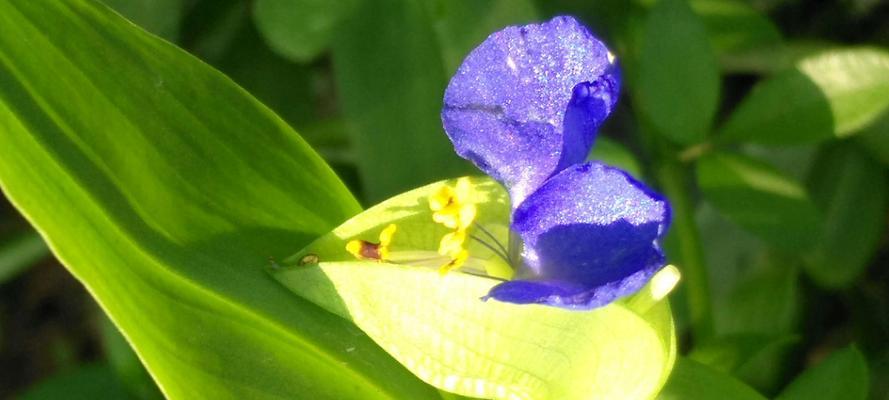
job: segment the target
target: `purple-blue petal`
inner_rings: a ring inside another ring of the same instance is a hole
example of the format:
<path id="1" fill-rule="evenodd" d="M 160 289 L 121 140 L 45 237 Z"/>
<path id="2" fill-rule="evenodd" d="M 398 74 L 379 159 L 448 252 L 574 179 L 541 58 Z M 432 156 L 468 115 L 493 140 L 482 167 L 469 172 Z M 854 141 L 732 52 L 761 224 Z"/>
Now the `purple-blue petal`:
<path id="1" fill-rule="evenodd" d="M 560 169 L 583 161 L 591 148 L 598 128 L 614 107 L 619 93 L 619 78 L 613 57 L 606 47 L 576 20 L 570 17 L 557 17 L 546 23 L 506 28 L 493 34 L 469 54 L 450 82 L 445 94 L 442 116 L 444 127 L 458 154 L 474 162 L 479 168 L 505 185 L 515 206 Z"/>
<path id="2" fill-rule="evenodd" d="M 489 297 L 503 301 L 518 303 L 539 303 L 568 308 L 587 309 L 603 306 L 618 298 L 638 291 L 666 261 L 659 243 L 670 222 L 670 209 L 666 200 L 621 170 L 598 163 L 587 163 L 572 166 L 549 179 L 514 210 L 512 228 L 524 241 L 523 262 L 514 280 L 498 285 L 490 291 Z"/>

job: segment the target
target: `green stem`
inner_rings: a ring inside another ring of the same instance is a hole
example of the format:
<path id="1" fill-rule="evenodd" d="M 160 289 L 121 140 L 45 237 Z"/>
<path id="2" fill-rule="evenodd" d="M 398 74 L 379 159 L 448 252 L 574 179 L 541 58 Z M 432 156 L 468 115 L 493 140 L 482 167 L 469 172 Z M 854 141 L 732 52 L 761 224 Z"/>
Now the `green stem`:
<path id="1" fill-rule="evenodd" d="M 699 342 L 713 335 L 713 322 L 708 275 L 698 229 L 694 217 L 694 205 L 690 195 L 689 180 L 690 171 L 687 167 L 673 160 L 666 160 L 657 171 L 660 183 L 665 194 L 671 203 L 673 214 L 673 223 L 671 228 L 678 239 L 679 258 L 683 265 L 679 265 L 686 283 L 690 321 L 695 340 Z"/>

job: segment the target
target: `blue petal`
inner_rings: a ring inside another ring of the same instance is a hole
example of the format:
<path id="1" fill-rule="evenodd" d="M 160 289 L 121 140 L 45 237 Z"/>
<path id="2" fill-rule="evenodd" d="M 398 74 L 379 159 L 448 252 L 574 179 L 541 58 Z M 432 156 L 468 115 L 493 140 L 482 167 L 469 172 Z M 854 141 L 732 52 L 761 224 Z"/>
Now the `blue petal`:
<path id="1" fill-rule="evenodd" d="M 488 296 L 499 300 L 517 303 L 540 303 L 568 308 L 587 309 L 602 306 L 618 298 L 638 291 L 666 261 L 659 243 L 670 222 L 670 209 L 667 201 L 621 170 L 598 163 L 587 163 L 570 167 L 549 179 L 514 210 L 512 229 L 520 235 L 525 246 L 522 252 L 523 264 L 519 269 L 515 280 L 501 284 L 492 289 Z"/>
<path id="2" fill-rule="evenodd" d="M 471 52 L 450 82 L 445 94 L 442 116 L 444 127 L 458 154 L 474 162 L 479 168 L 505 185 L 511 194 L 513 205 L 517 205 L 548 178 L 563 168 L 583 161 L 591 148 L 597 129 L 612 110 L 617 100 L 619 88 L 619 77 L 610 51 L 572 17 L 558 17 L 546 23 L 506 28 L 489 36 L 485 42 Z"/>

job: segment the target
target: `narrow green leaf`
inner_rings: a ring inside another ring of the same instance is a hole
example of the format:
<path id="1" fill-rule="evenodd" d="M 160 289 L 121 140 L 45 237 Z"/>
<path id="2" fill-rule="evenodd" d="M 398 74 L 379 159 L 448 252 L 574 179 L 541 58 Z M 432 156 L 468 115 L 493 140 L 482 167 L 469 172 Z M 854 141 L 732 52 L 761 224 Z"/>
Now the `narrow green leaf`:
<path id="1" fill-rule="evenodd" d="M 257 0 L 253 7 L 253 17 L 257 26 L 270 46 L 280 54 L 295 61 L 302 62 L 310 61 L 323 51 L 327 49 L 336 31 L 342 23 L 355 9 L 359 0 L 339 0 L 335 1 L 317 0 Z"/>
<path id="2" fill-rule="evenodd" d="M 758 83 L 748 97 L 741 103 L 722 128 L 720 140 L 728 142 L 751 142 L 775 145 L 817 142 L 828 138 L 849 136 L 876 120 L 889 106 L 889 51 L 873 48 L 849 48 L 826 51 L 803 59 L 793 68 Z"/>
<path id="3" fill-rule="evenodd" d="M 41 237 L 36 232 L 30 231 L 22 235 L 5 240 L 0 249 L 0 284 L 8 280 L 13 278 L 36 262 L 45 257 L 49 254 L 49 250 Z"/>
<path id="4" fill-rule="evenodd" d="M 802 186 L 770 166 L 751 158 L 724 153 L 714 153 L 701 159 L 697 166 L 697 177 L 698 183 L 706 198 L 722 213 L 733 222 L 743 227 L 773 245 L 790 250 L 802 250 L 814 244 L 821 226 L 821 215 Z"/>
<path id="5" fill-rule="evenodd" d="M 273 268 L 270 273 L 293 292 L 344 318 L 350 319 L 393 356 L 422 379 L 438 388 L 467 396 L 498 399 L 592 399 L 601 398 L 646 399 L 654 395 L 666 379 L 675 356 L 672 316 L 664 297 L 679 277 L 674 267 L 665 268 L 640 293 L 594 311 L 580 312 L 536 305 L 517 305 L 479 299 L 501 280 L 478 275 L 455 272 L 442 276 L 436 270 L 448 260 L 435 253 L 440 238 L 448 231 L 434 222 L 426 199 L 441 188 L 441 182 L 417 189 L 393 198 L 357 216 L 296 254 L 290 262 L 313 260 L 321 263 Z M 506 228 L 510 209 L 504 189 L 489 179 L 476 181 L 471 201 L 479 207 L 475 226 L 483 226 L 501 243 L 509 237 Z M 357 261 L 344 250 L 350 239 L 375 240 L 380 231 L 391 223 L 398 227 L 389 249 L 389 262 Z M 491 251 L 473 241 L 469 246 L 470 257 L 463 269 L 478 270 L 497 262 Z"/>
<path id="6" fill-rule="evenodd" d="M 0 1 L 0 95 L 0 187 L 44 237 L 55 254 L 86 287 L 125 335 L 167 398 L 264 398 L 377 399 L 425 398 L 435 394 L 351 325 L 306 302 L 297 302 L 260 268 L 267 257 L 288 254 L 360 210 L 356 202 L 327 166 L 286 124 L 225 77 L 179 49 L 148 34 L 93 1 Z"/>
<path id="7" fill-rule="evenodd" d="M 765 400 L 765 398 L 754 390 L 729 375 L 710 368 L 693 360 L 683 358 L 679 358 L 668 382 L 658 397 L 658 400 L 685 400 L 689 399 L 700 400 Z"/>
<path id="8" fill-rule="evenodd" d="M 805 400 L 809 399 L 830 400 L 863 400 L 868 398 L 869 378 L 867 365 L 863 356 L 853 345 L 844 349 L 836 351 L 827 358 L 817 365 L 806 370 L 786 387 L 775 400 Z"/>
<path id="9" fill-rule="evenodd" d="M 887 191 L 886 177 L 881 166 L 861 151 L 849 144 L 826 147 L 819 155 L 809 178 L 812 198 L 825 214 L 824 229 L 818 246 L 806 255 L 805 271 L 819 284 L 829 288 L 844 288 L 854 283 L 868 265 L 876 249 L 885 227 Z"/>
<path id="10" fill-rule="evenodd" d="M 646 23 L 638 70 L 633 89 L 639 111 L 649 119 L 659 133 L 678 143 L 690 144 L 702 141 L 708 133 L 716 110 L 719 93 L 719 76 L 716 61 L 703 23 L 684 0 L 661 0 L 651 11 Z"/>

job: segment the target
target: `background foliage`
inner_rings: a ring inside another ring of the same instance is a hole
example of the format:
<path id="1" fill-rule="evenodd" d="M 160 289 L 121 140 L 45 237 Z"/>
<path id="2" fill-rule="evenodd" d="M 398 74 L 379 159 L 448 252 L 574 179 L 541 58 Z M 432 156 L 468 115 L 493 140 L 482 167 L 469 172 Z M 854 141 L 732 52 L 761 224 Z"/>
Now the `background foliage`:
<path id="1" fill-rule="evenodd" d="M 319 310 L 282 307 L 283 289 L 241 272 L 239 267 L 269 256 L 286 256 L 356 212 L 359 206 L 307 147 L 314 148 L 365 206 L 435 180 L 474 172 L 454 154 L 439 124 L 443 88 L 466 52 L 502 26 L 540 20 L 558 14 L 576 14 L 608 42 L 621 59 L 626 83 L 623 98 L 591 157 L 626 167 L 670 196 L 676 213 L 668 250 L 685 277 L 673 299 L 682 355 L 661 398 L 719 398 L 842 399 L 889 398 L 889 241 L 886 236 L 889 145 L 889 3 L 877 1 L 712 0 L 488 1 L 355 0 L 336 2 L 313 0 L 108 0 L 106 4 L 137 25 L 198 57 L 208 66 L 143 35 L 91 2 L 5 1 L 0 6 L 0 135 L 31 127 L 40 134 L 17 144 L 46 161 L 33 166 L 1 147 L 4 191 L 47 233 L 90 225 L 52 246 L 70 262 L 78 258 L 131 266 L 110 275 L 87 269 L 72 270 L 81 280 L 100 279 L 93 293 L 128 285 L 129 295 L 105 306 L 118 324 L 168 327 L 136 339 L 160 348 L 176 339 L 176 321 L 185 312 L 208 329 L 224 329 L 256 346 L 244 348 L 238 342 L 210 344 L 231 351 L 216 356 L 195 346 L 179 357 L 144 360 L 167 369 L 198 362 L 217 374 L 189 377 L 277 394 L 309 386 L 319 395 L 334 389 L 338 371 L 328 363 L 346 361 L 358 376 L 377 377 L 356 387 L 354 393 L 377 393 L 382 399 L 439 396 L 414 379 L 365 338 L 357 340 L 343 321 Z M 159 392 L 123 338 L 76 281 L 50 255 L 46 244 L 9 203 L 1 204 L 0 219 L 0 397 L 52 398 L 63 392 L 69 397 L 159 398 Z M 278 376 L 224 376 L 228 366 L 290 338 L 286 329 L 297 329 L 304 351 L 254 363 L 275 366 Z M 101 137 L 86 135 L 112 125 L 133 147 L 108 149 Z M 41 193 L 21 194 L 44 185 L 56 185 L 70 196 L 35 204 Z M 293 161 L 287 170 L 262 170 L 263 163 L 237 165 L 240 158 Z M 218 162 L 219 176 L 188 175 L 189 163 Z M 96 149 L 89 156 L 44 145 L 62 140 Z M 180 191 L 159 192 L 157 179 L 182 173 Z M 55 205 L 84 199 L 95 206 L 74 216 Z M 183 275 L 156 273 L 158 261 L 182 266 Z M 148 244 L 131 242 L 148 229 L 163 232 Z M 148 215 L 131 205 L 145 202 L 169 213 Z M 225 295 L 199 303 L 189 302 L 205 289 Z M 206 126 L 193 116 L 211 112 L 218 125 Z M 138 311 L 150 306 L 168 311 L 148 317 Z M 127 246 L 138 248 L 139 258 L 126 258 Z M 352 352 L 322 347 L 331 340 Z M 285 372 L 304 371 L 302 382 Z M 230 252 L 233 242 L 250 252 Z M 293 141 L 294 129 L 308 144 Z M 201 193 L 226 194 L 209 200 Z M 175 140 L 194 136 L 195 144 Z"/>

